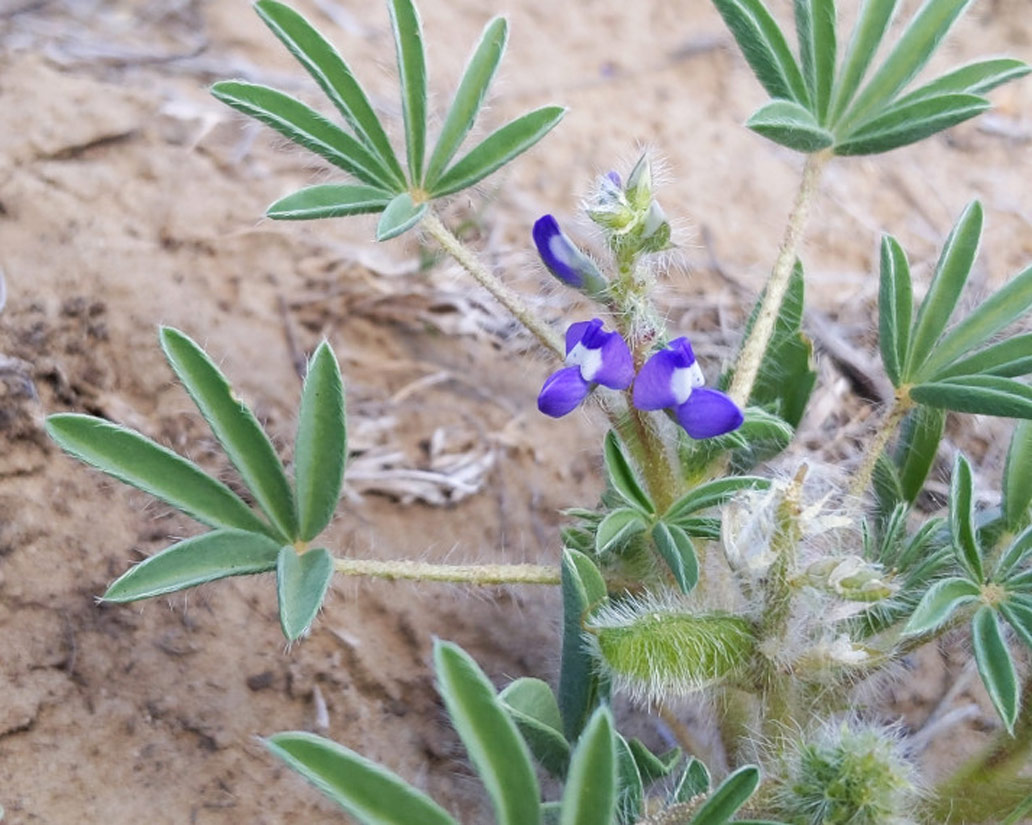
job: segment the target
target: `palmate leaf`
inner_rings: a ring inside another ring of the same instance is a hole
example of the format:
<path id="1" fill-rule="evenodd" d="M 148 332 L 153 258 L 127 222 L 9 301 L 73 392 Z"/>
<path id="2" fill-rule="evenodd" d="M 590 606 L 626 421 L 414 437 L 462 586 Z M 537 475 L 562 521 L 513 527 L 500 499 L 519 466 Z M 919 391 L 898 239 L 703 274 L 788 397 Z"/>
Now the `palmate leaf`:
<path id="1" fill-rule="evenodd" d="M 322 184 L 304 188 L 276 201 L 267 208 L 266 215 L 275 220 L 305 220 L 342 217 L 346 216 L 382 212 L 395 196 L 391 192 L 375 187 L 360 185 Z"/>
<path id="2" fill-rule="evenodd" d="M 975 658 L 983 683 L 991 700 L 1007 729 L 1012 735 L 1019 708 L 1019 685 L 1015 666 L 1005 641 L 996 610 L 986 606 L 977 611 L 972 622 L 972 635 Z"/>
<path id="3" fill-rule="evenodd" d="M 617 732 L 615 736 L 617 752 L 618 777 L 617 784 L 617 822 L 632 825 L 640 818 L 644 801 L 644 783 L 636 760 L 627 740 Z"/>
<path id="4" fill-rule="evenodd" d="M 543 680 L 525 677 L 515 680 L 499 693 L 499 700 L 513 719 L 535 759 L 554 776 L 565 777 L 570 757 L 570 746 L 562 732 L 562 721 L 556 698 L 550 687 Z"/>
<path id="5" fill-rule="evenodd" d="M 963 455 L 958 455 L 952 472 L 949 506 L 949 513 L 951 533 L 959 564 L 967 571 L 972 581 L 979 582 L 984 581 L 984 573 L 979 545 L 975 529 L 974 493 L 972 471 L 969 463 Z"/>
<path id="6" fill-rule="evenodd" d="M 608 479 L 623 501 L 647 514 L 652 514 L 656 508 L 643 488 L 631 463 L 623 449 L 615 432 L 609 430 L 604 441 L 604 462 Z"/>
<path id="7" fill-rule="evenodd" d="M 210 426 L 214 434 L 265 513 L 287 539 L 297 538 L 297 524 L 293 494 L 281 464 L 270 441 L 249 408 L 237 399 L 225 377 L 199 346 L 183 333 L 170 327 L 162 327 L 160 331 L 161 344 L 170 365 Z"/>
<path id="8" fill-rule="evenodd" d="M 1029 74 L 1030 67 L 1020 60 L 1005 58 L 977 61 L 943 75 L 939 78 L 908 93 L 896 101 L 895 105 L 900 106 L 923 99 L 951 93 L 963 93 L 982 95 L 1002 84 Z"/>
<path id="9" fill-rule="evenodd" d="M 226 104 L 270 126 L 285 137 L 317 154 L 370 186 L 391 190 L 396 188 L 393 178 L 380 161 L 369 149 L 342 129 L 303 103 L 282 92 L 262 85 L 237 81 L 221 81 L 212 87 L 212 94 Z"/>
<path id="10" fill-rule="evenodd" d="M 810 92 L 813 113 L 818 123 L 825 123 L 832 96 L 837 58 L 837 18 L 834 0 L 795 0 L 794 6 L 797 34 L 799 42 L 803 74 Z"/>
<path id="11" fill-rule="evenodd" d="M 596 534 L 596 552 L 600 554 L 618 551 L 635 536 L 647 530 L 647 524 L 639 511 L 632 508 L 620 508 L 607 514 L 598 527 Z"/>
<path id="12" fill-rule="evenodd" d="M 921 370 L 946 327 L 966 283 L 978 250 L 983 224 L 983 211 L 980 203 L 976 200 L 966 208 L 952 230 L 943 248 L 929 289 L 918 311 L 902 378 L 908 381 L 921 374 Z"/>
<path id="13" fill-rule="evenodd" d="M 688 516 L 699 511 L 723 504 L 743 490 L 751 489 L 758 490 L 769 489 L 771 480 L 760 476 L 731 476 L 702 484 L 691 490 L 671 505 L 663 517 L 665 521 L 674 524 L 678 523 Z"/>
<path id="14" fill-rule="evenodd" d="M 1011 600 L 1000 604 L 1000 611 L 1011 627 L 1025 645 L 1032 649 L 1032 607 L 1015 600 Z"/>
<path id="15" fill-rule="evenodd" d="M 714 0 L 714 4 L 726 23 L 754 74 L 767 91 L 771 97 L 794 101 L 804 106 L 810 106 L 810 98 L 804 78 L 783 34 L 762 0 Z"/>
<path id="16" fill-rule="evenodd" d="M 911 388 L 910 397 L 916 402 L 939 408 L 968 413 L 1028 419 L 1032 419 L 1032 388 L 1015 380 L 988 375 L 954 377 L 934 382 L 919 384 Z"/>
<path id="17" fill-rule="evenodd" d="M 922 405 L 911 411 L 904 420 L 896 450 L 896 457 L 903 500 L 911 504 L 915 502 L 921 491 L 935 460 L 945 427 L 946 417 L 945 411 Z"/>
<path id="18" fill-rule="evenodd" d="M 749 799 L 759 786 L 760 772 L 756 766 L 746 765 L 733 772 L 721 784 L 707 799 L 690 821 L 690 825 L 725 825 Z"/>
<path id="19" fill-rule="evenodd" d="M 594 660 L 584 641 L 582 625 L 592 610 L 602 605 L 608 597 L 604 579 L 593 561 L 582 553 L 568 548 L 563 551 L 561 574 L 561 588 L 563 604 L 563 634 L 558 699 L 565 735 L 568 740 L 575 741 L 581 733 L 595 704 L 600 688 Z"/>
<path id="20" fill-rule="evenodd" d="M 388 5 L 395 42 L 399 78 L 401 86 L 402 106 L 410 182 L 417 186 L 422 183 L 425 148 L 427 98 L 427 72 L 421 23 L 418 12 L 412 0 L 389 0 Z"/>
<path id="21" fill-rule="evenodd" d="M 953 93 L 924 98 L 911 102 L 894 105 L 878 113 L 875 117 L 858 125 L 843 137 L 835 142 L 835 153 L 841 156 L 878 154 L 911 144 L 979 115 L 991 107 L 990 102 L 982 96 L 964 93 Z"/>
<path id="22" fill-rule="evenodd" d="M 474 185 L 532 147 L 559 123 L 566 112 L 565 108 L 558 106 L 545 106 L 519 117 L 492 133 L 444 173 L 430 191 L 431 197 L 438 198 L 452 194 Z"/>
<path id="23" fill-rule="evenodd" d="M 334 573 L 333 557 L 326 549 L 318 548 L 299 554 L 293 546 L 287 545 L 280 549 L 277 561 L 277 588 L 281 628 L 288 641 L 295 641 L 307 632 L 320 608 Z"/>
<path id="24" fill-rule="evenodd" d="M 905 252 L 895 238 L 888 236 L 882 238 L 880 263 L 879 310 L 879 348 L 887 374 L 894 386 L 900 386 L 902 372 L 906 359 L 913 316 L 912 282 L 909 265 Z"/>
<path id="25" fill-rule="evenodd" d="M 237 530 L 223 529 L 209 532 L 174 544 L 133 567 L 111 584 L 102 598 L 106 601 L 121 603 L 136 601 L 185 589 L 225 577 L 260 573 L 275 570 L 280 543 L 265 535 Z"/>
<path id="26" fill-rule="evenodd" d="M 925 65 L 949 29 L 972 0 L 926 0 L 914 16 L 887 57 L 862 90 L 852 102 L 839 125 L 846 131 L 851 125 L 862 121 L 871 113 L 889 102 Z"/>
<path id="27" fill-rule="evenodd" d="M 1032 527 L 1027 527 L 1021 534 L 1016 537 L 1000 558 L 994 571 L 993 580 L 997 582 L 1004 582 L 1015 574 L 1019 574 L 1025 562 L 1032 557 Z"/>
<path id="28" fill-rule="evenodd" d="M 681 591 L 686 594 L 690 593 L 698 582 L 699 574 L 698 558 L 690 538 L 683 529 L 675 525 L 669 525 L 661 521 L 654 525 L 651 535 L 654 546 L 669 568 Z"/>
<path id="29" fill-rule="evenodd" d="M 1003 498 L 1003 513 L 1009 529 L 1016 530 L 1028 523 L 1030 506 L 1032 506 L 1032 421 L 1025 420 L 1018 423 L 1013 433 L 1006 461 L 1002 488 Z"/>
<path id="30" fill-rule="evenodd" d="M 855 26 L 834 87 L 833 103 L 830 109 L 830 122 L 837 122 L 854 97 L 873 59 L 893 17 L 899 0 L 863 0 Z"/>
<path id="31" fill-rule="evenodd" d="M 781 100 L 774 100 L 761 108 L 746 122 L 746 126 L 761 135 L 781 145 L 800 152 L 811 153 L 831 146 L 835 141 L 834 136 L 819 124 L 809 109 L 793 101 Z"/>
<path id="32" fill-rule="evenodd" d="M 496 17 L 487 24 L 477 47 L 470 58 L 449 110 L 427 167 L 425 185 L 431 191 L 437 181 L 472 127 L 478 114 L 489 86 L 494 77 L 506 47 L 508 28 L 506 18 Z"/>
<path id="33" fill-rule="evenodd" d="M 453 644 L 439 641 L 435 643 L 434 656 L 439 689 L 453 725 L 462 740 L 471 761 L 492 800 L 498 825 L 538 825 L 541 817 L 540 790 L 528 750 L 513 721 L 504 709 L 487 677 L 470 656 Z"/>
<path id="34" fill-rule="evenodd" d="M 408 192 L 403 192 L 394 197 L 387 205 L 382 214 L 376 230 L 377 241 L 386 241 L 402 234 L 417 224 L 428 211 L 428 202 L 415 203 Z"/>
<path id="35" fill-rule="evenodd" d="M 976 601 L 980 596 L 980 588 L 967 579 L 954 577 L 937 582 L 929 588 L 914 611 L 903 631 L 904 635 L 913 636 L 932 632 L 947 622 L 956 610 L 963 605 Z"/>
<path id="36" fill-rule="evenodd" d="M 287 732 L 274 735 L 265 741 L 266 748 L 309 781 L 363 825 L 457 825 L 456 821 L 438 804 L 391 772 L 350 750 L 328 740 L 306 732 Z"/>
<path id="37" fill-rule="evenodd" d="M 960 359 L 938 373 L 939 379 L 981 374 L 1012 378 L 1023 376 L 1032 373 L 1032 333 L 1008 338 L 985 348 L 969 356 Z"/>
<path id="38" fill-rule="evenodd" d="M 560 821 L 561 825 L 610 825 L 614 820 L 617 802 L 617 755 L 616 740 L 611 713 L 607 707 L 602 706 L 595 711 L 579 739 L 573 754 L 563 795 Z"/>
<path id="39" fill-rule="evenodd" d="M 660 756 L 656 755 L 638 739 L 630 738 L 628 744 L 638 766 L 642 779 L 646 784 L 654 782 L 669 776 L 679 764 L 683 756 L 683 751 L 680 747 L 676 747 Z"/>
<path id="40" fill-rule="evenodd" d="M 47 417 L 46 432 L 61 448 L 76 458 L 124 482 L 153 495 L 207 525 L 278 536 L 277 532 L 264 522 L 234 493 L 224 484 L 208 475 L 198 466 L 139 434 L 96 417 L 77 414 L 58 414 Z"/>
<path id="41" fill-rule="evenodd" d="M 300 540 L 309 542 L 327 526 L 336 508 L 342 487 L 347 453 L 345 398 L 343 383 L 336 359 L 328 344 L 324 340 L 316 350 L 309 363 L 302 394 L 295 448 L 295 480 Z"/>
<path id="42" fill-rule="evenodd" d="M 386 133 L 374 111 L 365 92 L 345 62 L 330 43 L 298 12 L 275 0 L 257 0 L 255 10 L 270 29 L 301 63 L 355 131 L 359 138 L 382 163 L 391 175 L 391 182 L 400 188 L 405 186 L 405 178 Z"/>

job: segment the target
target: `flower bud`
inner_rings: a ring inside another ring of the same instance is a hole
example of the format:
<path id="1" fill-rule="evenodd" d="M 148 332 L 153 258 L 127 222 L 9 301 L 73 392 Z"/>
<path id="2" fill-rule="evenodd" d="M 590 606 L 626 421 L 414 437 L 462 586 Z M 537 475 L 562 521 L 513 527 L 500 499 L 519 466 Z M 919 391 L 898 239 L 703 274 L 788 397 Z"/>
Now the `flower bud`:
<path id="1" fill-rule="evenodd" d="M 533 238 L 542 261 L 553 275 L 567 285 L 583 291 L 592 296 L 597 296 L 607 288 L 607 282 L 594 262 L 589 258 L 563 233 L 554 217 L 550 215 L 545 215 L 536 221 L 533 228 Z"/>
<path id="2" fill-rule="evenodd" d="M 651 166 L 647 153 L 643 153 L 630 174 L 624 191 L 628 202 L 633 210 L 637 212 L 643 212 L 647 210 L 652 201 L 653 191 L 653 184 Z"/>
<path id="3" fill-rule="evenodd" d="M 858 556 L 849 556 L 823 559 L 810 565 L 806 571 L 807 580 L 813 587 L 824 590 L 849 601 L 872 602 L 888 598 L 893 594 L 894 588 L 883 580 L 881 567 L 866 561 Z"/>
<path id="4" fill-rule="evenodd" d="M 664 211 L 656 201 L 652 201 L 648 208 L 642 226 L 640 238 L 640 251 L 647 253 L 659 252 L 670 248 L 671 226 Z"/>
<path id="5" fill-rule="evenodd" d="M 588 629 L 591 643 L 605 672 L 613 679 L 615 686 L 640 699 L 653 700 L 691 693 L 734 676 L 748 667 L 756 642 L 750 623 L 741 617 L 720 613 L 693 613 L 678 605 L 665 605 L 647 601 L 627 603 L 603 609 L 594 616 Z"/>

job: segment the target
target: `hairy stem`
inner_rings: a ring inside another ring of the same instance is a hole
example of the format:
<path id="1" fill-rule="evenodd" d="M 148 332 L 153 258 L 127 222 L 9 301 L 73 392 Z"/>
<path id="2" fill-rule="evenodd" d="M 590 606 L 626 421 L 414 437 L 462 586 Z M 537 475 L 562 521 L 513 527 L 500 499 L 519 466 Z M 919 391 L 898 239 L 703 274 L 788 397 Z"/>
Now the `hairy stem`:
<path id="1" fill-rule="evenodd" d="M 547 585 L 560 585 L 560 568 L 528 564 L 504 565 L 444 565 L 405 560 L 393 561 L 335 558 L 334 563 L 336 572 L 348 576 L 359 576 L 392 580 L 409 580 L 463 583 L 478 585 L 530 584 Z"/>
<path id="2" fill-rule="evenodd" d="M 808 156 L 802 179 L 773 270 L 767 283 L 761 307 L 753 327 L 740 352 L 734 368 L 734 374 L 728 395 L 742 408 L 748 403 L 765 353 L 775 327 L 775 323 L 788 287 L 800 244 L 824 167 L 832 155 L 828 149 Z"/>
<path id="3" fill-rule="evenodd" d="M 914 407 L 914 403 L 910 398 L 906 387 L 898 389 L 893 405 L 881 421 L 875 434 L 869 443 L 862 460 L 849 487 L 849 495 L 856 499 L 862 497 L 872 479 L 877 462 L 906 415 Z"/>
<path id="4" fill-rule="evenodd" d="M 480 262 L 474 253 L 453 234 L 441 221 L 434 212 L 428 211 L 422 220 L 421 225 L 439 244 L 454 259 L 546 347 L 563 359 L 566 355 L 564 343 L 558 335 L 526 306 L 518 295 L 498 279 L 496 275 Z"/>

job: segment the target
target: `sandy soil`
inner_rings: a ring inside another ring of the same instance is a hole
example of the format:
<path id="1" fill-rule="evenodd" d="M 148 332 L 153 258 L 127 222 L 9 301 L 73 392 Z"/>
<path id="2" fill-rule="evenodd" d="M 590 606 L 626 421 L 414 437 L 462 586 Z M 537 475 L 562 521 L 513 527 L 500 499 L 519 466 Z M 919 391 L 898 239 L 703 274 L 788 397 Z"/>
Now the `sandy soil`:
<path id="1" fill-rule="evenodd" d="M 538 416 L 532 400 L 550 364 L 475 287 L 413 237 L 378 247 L 369 219 L 279 226 L 259 218 L 270 200 L 329 173 L 306 156 L 224 109 L 205 92 L 214 79 L 243 76 L 318 99 L 306 77 L 243 2 L 0 0 L 0 258 L 9 296 L 0 320 L 0 801 L 11 823 L 341 821 L 332 807 L 266 755 L 255 737 L 290 728 L 316 729 L 395 768 L 472 822 L 483 818 L 483 800 L 441 711 L 427 663 L 433 636 L 457 640 L 497 679 L 556 671 L 556 593 L 530 588 L 471 593 L 452 587 L 338 582 L 309 640 L 285 651 L 275 617 L 272 579 L 229 580 L 169 599 L 125 607 L 99 606 L 94 599 L 126 566 L 198 527 L 153 502 L 78 466 L 47 443 L 40 424 L 49 411 L 82 410 L 134 426 L 231 479 L 226 463 L 161 359 L 155 334 L 158 323 L 177 325 L 206 344 L 283 448 L 292 441 L 300 359 L 325 335 L 339 354 L 349 387 L 353 457 L 348 493 L 328 540 L 337 552 L 361 557 L 556 562 L 559 507 L 592 504 L 599 488 L 596 449 L 600 423 L 587 413 L 555 423 Z M 511 13 L 511 46 L 487 122 L 495 125 L 530 105 L 560 101 L 572 109 L 556 133 L 477 196 L 456 198 L 451 215 L 500 270 L 557 321 L 567 299 L 543 280 L 528 251 L 529 223 L 545 210 L 570 217 L 594 174 L 632 161 L 639 145 L 651 145 L 667 162 L 663 206 L 680 220 L 683 254 L 664 289 L 673 325 L 696 336 L 711 375 L 731 351 L 741 314 L 770 264 L 799 172 L 800 160 L 739 127 L 763 97 L 708 3 L 423 0 L 435 111 L 439 117 L 473 39 L 492 12 Z M 924 277 L 955 215 L 975 195 L 987 205 L 988 232 L 975 280 L 980 291 L 1014 273 L 1032 254 L 1032 206 L 1026 180 L 1032 157 L 1032 82 L 999 90 L 993 115 L 886 158 L 837 163 L 828 174 L 806 251 L 823 380 L 800 445 L 825 461 L 854 456 L 871 411 L 831 353 L 871 368 L 876 237 L 885 229 L 900 237 Z M 394 129 L 397 125 L 386 14 L 380 3 L 299 2 L 351 59 Z M 950 60 L 1002 52 L 1029 58 L 1032 27 L 1021 0 L 980 3 L 946 50 Z M 946 655 L 926 651 L 892 693 L 916 724 L 941 697 L 951 677 Z M 986 480 L 998 470 L 1006 428 L 971 420 L 951 423 L 951 435 L 984 462 Z M 941 740 L 954 754 L 984 735 L 985 722 L 975 720 Z M 433 470 L 438 482 L 413 481 L 412 470 Z"/>

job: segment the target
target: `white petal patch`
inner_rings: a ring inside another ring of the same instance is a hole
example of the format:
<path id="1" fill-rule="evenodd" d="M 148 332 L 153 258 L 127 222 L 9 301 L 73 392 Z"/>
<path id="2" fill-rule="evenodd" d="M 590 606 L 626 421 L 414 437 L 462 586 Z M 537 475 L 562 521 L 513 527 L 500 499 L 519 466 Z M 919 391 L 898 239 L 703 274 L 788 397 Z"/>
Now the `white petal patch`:
<path id="1" fill-rule="evenodd" d="M 568 366 L 579 366 L 582 378 L 588 382 L 593 382 L 602 365 L 602 349 L 589 349 L 579 341 L 566 357 L 565 362 Z"/>
<path id="2" fill-rule="evenodd" d="M 671 376 L 671 388 L 678 405 L 685 403 L 691 395 L 693 386 L 700 386 L 694 383 L 693 368 L 697 368 L 697 362 L 692 367 L 684 368 L 675 368 Z"/>
<path id="3" fill-rule="evenodd" d="M 568 243 L 562 234 L 557 233 L 550 238 L 548 244 L 551 254 L 560 262 L 569 267 L 573 267 L 570 259 Z"/>
<path id="4" fill-rule="evenodd" d="M 690 374 L 691 384 L 692 387 L 702 387 L 705 383 L 705 379 L 697 361 L 694 361 L 688 369 Z"/>

